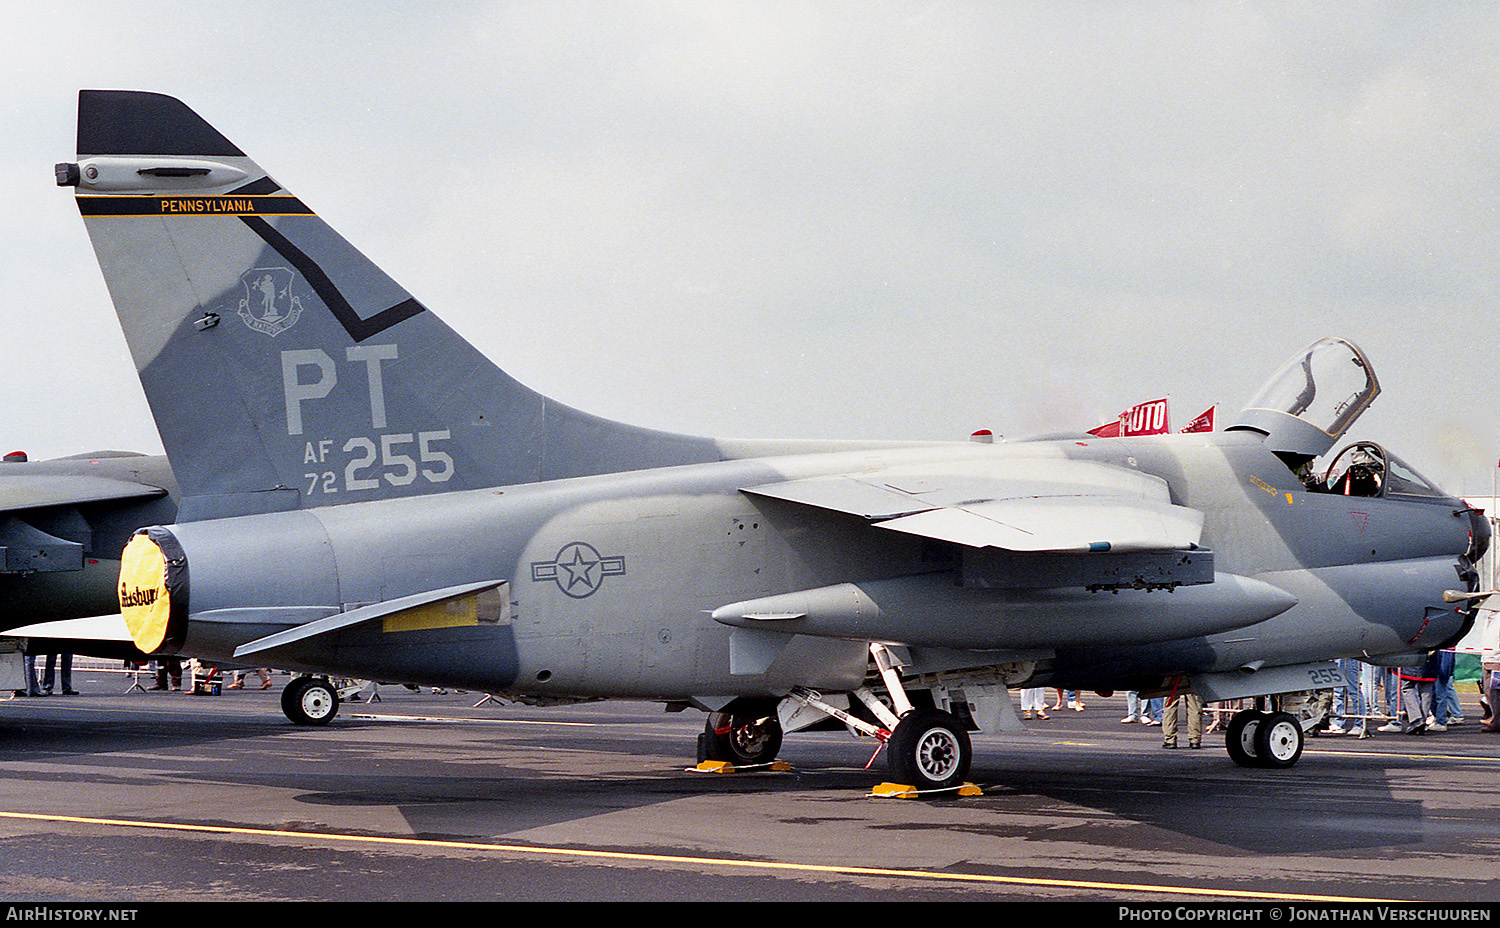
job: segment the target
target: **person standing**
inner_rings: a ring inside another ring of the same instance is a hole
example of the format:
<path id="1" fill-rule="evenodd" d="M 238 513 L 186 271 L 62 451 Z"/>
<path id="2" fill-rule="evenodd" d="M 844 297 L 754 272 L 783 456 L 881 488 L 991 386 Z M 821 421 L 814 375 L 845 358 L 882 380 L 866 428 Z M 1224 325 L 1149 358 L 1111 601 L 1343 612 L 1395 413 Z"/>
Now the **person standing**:
<path id="1" fill-rule="evenodd" d="M 254 673 L 259 677 L 261 684 L 259 688 L 263 690 L 270 688 L 272 684 L 269 668 L 254 668 Z M 232 682 L 227 686 L 231 689 L 243 689 L 248 671 L 242 669 L 234 671 Z"/>
<path id="2" fill-rule="evenodd" d="M 1500 618 L 1494 613 L 1490 613 L 1482 638 L 1481 669 L 1481 687 L 1487 691 L 1487 698 L 1490 714 L 1486 723 L 1480 730 L 1489 733 L 1500 733 Z"/>
<path id="3" fill-rule="evenodd" d="M 69 653 L 50 653 L 46 655 L 41 683 L 41 689 L 44 695 L 51 695 L 54 687 L 59 660 L 61 665 L 60 676 L 61 691 L 62 695 L 78 695 L 77 691 L 73 690 L 71 683 L 72 659 L 73 655 Z"/>
<path id="4" fill-rule="evenodd" d="M 1023 688 L 1022 693 L 1022 700 L 1023 718 L 1031 719 L 1034 710 L 1037 719 L 1045 720 L 1051 717 L 1045 712 L 1046 694 L 1046 688 Z"/>
<path id="5" fill-rule="evenodd" d="M 1406 718 L 1405 734 L 1416 735 L 1424 734 L 1428 729 L 1433 706 L 1433 689 L 1436 678 L 1436 668 L 1431 656 L 1419 664 L 1404 666 L 1398 671 L 1401 684 L 1401 702 Z"/>
<path id="6" fill-rule="evenodd" d="M 1179 726 L 1179 707 L 1185 707 L 1187 718 L 1189 748 L 1200 749 L 1204 731 L 1204 704 L 1200 695 L 1191 692 L 1183 693 L 1175 692 L 1166 700 L 1162 722 L 1163 748 L 1175 749 L 1177 745 Z"/>
<path id="7" fill-rule="evenodd" d="M 148 689 L 152 691 L 164 691 L 168 689 L 168 681 L 170 677 L 171 691 L 181 691 L 182 665 L 181 658 L 174 655 L 163 658 L 158 658 L 155 684 Z"/>
<path id="8" fill-rule="evenodd" d="M 44 695 L 39 687 L 35 655 L 26 652 L 23 658 L 23 669 L 26 679 L 26 690 L 15 690 L 15 696 L 38 697 Z"/>

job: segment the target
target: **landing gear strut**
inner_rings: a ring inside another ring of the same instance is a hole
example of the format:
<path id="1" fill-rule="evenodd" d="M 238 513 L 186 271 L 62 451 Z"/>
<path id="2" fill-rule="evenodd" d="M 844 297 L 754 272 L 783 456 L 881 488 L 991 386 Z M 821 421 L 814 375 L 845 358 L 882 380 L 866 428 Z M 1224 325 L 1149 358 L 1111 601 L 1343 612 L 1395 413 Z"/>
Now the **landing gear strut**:
<path id="1" fill-rule="evenodd" d="M 907 697 L 898 672 L 900 664 L 892 650 L 878 643 L 872 643 L 869 648 L 899 717 L 889 720 L 889 735 L 885 739 L 889 772 L 896 782 L 920 791 L 948 789 L 961 785 L 971 765 L 973 752 L 966 728 L 952 713 L 939 709 L 915 709 Z"/>
<path id="2" fill-rule="evenodd" d="M 789 695 L 807 706 L 843 722 L 851 728 L 880 741 L 886 750 L 888 770 L 893 781 L 921 792 L 952 789 L 962 784 L 972 762 L 973 752 L 966 725 L 952 713 L 939 708 L 915 708 L 908 698 L 897 671 L 900 664 L 890 649 L 878 643 L 871 643 L 870 649 L 892 704 L 887 706 L 865 687 L 850 694 L 860 701 L 874 718 L 873 723 L 829 704 L 815 691 L 795 687 Z"/>

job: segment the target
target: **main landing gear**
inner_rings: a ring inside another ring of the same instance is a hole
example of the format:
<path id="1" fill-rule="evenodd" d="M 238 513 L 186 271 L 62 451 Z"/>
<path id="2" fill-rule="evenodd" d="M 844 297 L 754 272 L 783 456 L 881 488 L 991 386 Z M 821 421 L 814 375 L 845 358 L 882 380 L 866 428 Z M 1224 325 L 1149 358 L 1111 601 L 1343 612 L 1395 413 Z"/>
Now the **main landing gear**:
<path id="1" fill-rule="evenodd" d="M 966 725 L 953 714 L 942 709 L 912 708 L 901 689 L 891 690 L 892 701 L 902 706 L 900 716 L 864 688 L 853 693 L 876 720 L 872 722 L 830 704 L 814 691 L 796 687 L 789 695 L 806 706 L 845 723 L 848 727 L 880 741 L 884 746 L 890 778 L 897 784 L 921 792 L 953 789 L 962 786 L 974 756 Z M 741 766 L 751 762 L 733 754 L 736 744 L 746 742 L 780 744 L 781 730 L 774 715 L 757 721 L 740 712 L 728 711 L 710 714 L 709 726 L 699 743 L 710 750 L 700 750 L 701 759 L 726 761 Z M 770 763 L 775 750 L 756 753 L 755 763 Z"/>
<path id="2" fill-rule="evenodd" d="M 281 696 L 281 706 L 285 715 L 295 724 L 318 726 L 325 725 L 335 717 L 340 702 L 337 690 L 326 677 L 296 677 L 286 686 Z"/>
<path id="3" fill-rule="evenodd" d="M 889 648 L 872 642 L 870 650 L 895 710 L 894 716 L 878 701 L 862 690 L 858 695 L 886 724 L 890 734 L 884 738 L 889 772 L 895 782 L 919 791 L 952 789 L 962 784 L 972 762 L 973 752 L 966 726 L 953 714 L 938 708 L 920 709 L 913 707 L 906 694 L 898 673 L 899 661 Z"/>
<path id="4" fill-rule="evenodd" d="M 885 746 L 889 774 L 894 783 L 920 792 L 950 790 L 961 787 L 972 763 L 973 751 L 966 724 L 951 712 L 938 708 L 917 708 L 909 701 L 897 671 L 899 665 L 894 654 L 883 645 L 872 643 L 870 649 L 892 705 L 888 706 L 865 687 L 851 694 L 860 701 L 874 719 L 861 718 L 828 704 L 817 693 L 801 688 L 794 689 L 789 695 L 805 705 L 841 721 L 851 728 L 875 738 Z"/>
<path id="5" fill-rule="evenodd" d="M 895 668 L 899 666 L 894 655 L 882 645 L 872 643 L 871 650 L 889 693 L 890 707 L 865 688 L 852 693 L 869 712 L 863 718 L 828 703 L 816 692 L 798 687 L 788 695 L 795 700 L 883 743 L 892 781 L 920 792 L 956 789 L 963 784 L 974 756 L 966 725 L 952 713 L 936 708 L 915 708 L 908 699 Z M 737 699 L 719 711 L 709 713 L 704 733 L 699 737 L 699 760 L 723 762 L 739 768 L 768 765 L 775 760 L 783 736 L 775 699 Z"/>
<path id="6" fill-rule="evenodd" d="M 736 700 L 723 710 L 709 713 L 704 733 L 700 738 L 700 761 L 722 761 L 737 767 L 747 767 L 769 764 L 775 760 L 782 744 L 783 734 L 774 701 L 760 701 Z"/>
<path id="7" fill-rule="evenodd" d="M 952 714 L 943 710 L 914 710 L 900 718 L 886 743 L 888 768 L 895 782 L 923 791 L 953 788 L 962 785 L 972 760 L 972 748 L 965 726 Z"/>
<path id="8" fill-rule="evenodd" d="M 1246 709 L 1232 716 L 1226 729 L 1226 749 L 1232 759 L 1241 766 L 1248 767 L 1289 768 L 1297 762 L 1303 750 L 1305 738 L 1300 722 L 1294 715 L 1281 711 L 1268 712 L 1256 709 Z"/>

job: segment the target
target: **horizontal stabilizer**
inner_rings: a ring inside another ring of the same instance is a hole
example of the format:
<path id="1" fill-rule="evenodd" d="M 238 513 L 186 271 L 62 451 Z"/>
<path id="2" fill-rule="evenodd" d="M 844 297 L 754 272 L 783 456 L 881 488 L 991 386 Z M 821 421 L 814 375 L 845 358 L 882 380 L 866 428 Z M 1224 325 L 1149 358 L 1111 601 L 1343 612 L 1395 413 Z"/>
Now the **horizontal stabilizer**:
<path id="1" fill-rule="evenodd" d="M 312 621 L 289 630 L 264 637 L 239 646 L 234 653 L 235 658 L 272 651 L 321 635 L 325 635 L 378 619 L 385 619 L 400 613 L 468 595 L 486 592 L 505 585 L 504 581 L 491 580 L 425 592 L 365 606 Z"/>
<path id="2" fill-rule="evenodd" d="M 83 546 L 78 543 L 54 536 L 38 529 L 12 516 L 0 516 L 0 572 L 32 572 L 75 571 L 83 568 Z"/>

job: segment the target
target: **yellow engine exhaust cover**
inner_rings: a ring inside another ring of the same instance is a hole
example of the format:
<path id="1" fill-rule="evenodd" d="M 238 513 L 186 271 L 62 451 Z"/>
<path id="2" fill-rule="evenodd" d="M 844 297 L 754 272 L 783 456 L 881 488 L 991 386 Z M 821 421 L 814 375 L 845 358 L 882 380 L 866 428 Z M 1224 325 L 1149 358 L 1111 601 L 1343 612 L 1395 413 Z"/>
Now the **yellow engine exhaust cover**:
<path id="1" fill-rule="evenodd" d="M 173 594 L 169 580 L 173 565 L 161 546 L 145 531 L 133 536 L 122 554 L 119 584 L 119 598 L 122 616 L 137 648 L 146 653 L 154 652 L 168 642 L 173 626 Z"/>

